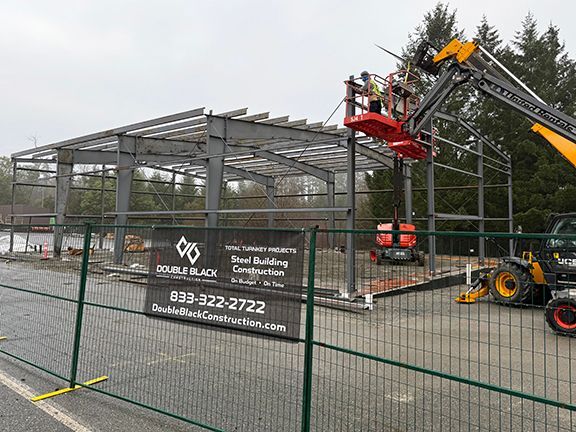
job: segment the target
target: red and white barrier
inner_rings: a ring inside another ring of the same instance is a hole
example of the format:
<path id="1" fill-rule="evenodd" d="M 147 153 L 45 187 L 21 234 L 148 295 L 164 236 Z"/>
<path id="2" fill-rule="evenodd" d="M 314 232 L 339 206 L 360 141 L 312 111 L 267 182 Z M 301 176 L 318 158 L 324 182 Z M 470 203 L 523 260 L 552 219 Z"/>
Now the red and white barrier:
<path id="1" fill-rule="evenodd" d="M 43 246 L 42 255 L 41 259 L 44 260 L 48 260 L 48 243 L 45 239 Z"/>

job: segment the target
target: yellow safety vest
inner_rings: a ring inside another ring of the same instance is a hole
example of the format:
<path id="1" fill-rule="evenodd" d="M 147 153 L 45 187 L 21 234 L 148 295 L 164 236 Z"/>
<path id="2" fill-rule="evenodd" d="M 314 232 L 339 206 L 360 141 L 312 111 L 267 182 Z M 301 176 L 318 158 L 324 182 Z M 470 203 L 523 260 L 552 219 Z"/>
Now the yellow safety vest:
<path id="1" fill-rule="evenodd" d="M 381 100 L 381 93 L 379 87 L 375 81 L 371 79 L 370 78 L 369 93 L 368 99 L 370 102 L 374 101 Z"/>

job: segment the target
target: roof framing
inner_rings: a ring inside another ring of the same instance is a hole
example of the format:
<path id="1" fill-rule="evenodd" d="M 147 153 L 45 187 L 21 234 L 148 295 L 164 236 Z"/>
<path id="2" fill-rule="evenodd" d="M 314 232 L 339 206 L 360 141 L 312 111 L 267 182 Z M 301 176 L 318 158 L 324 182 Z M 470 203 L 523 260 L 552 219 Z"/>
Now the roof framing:
<path id="1" fill-rule="evenodd" d="M 310 175 L 325 181 L 332 181 L 334 173 L 346 170 L 347 130 L 336 125 L 325 125 L 321 122 L 308 123 L 307 119 L 290 120 L 289 116 L 270 118 L 268 112 L 249 114 L 247 107 L 215 114 L 203 107 L 69 139 L 14 153 L 12 157 L 15 162 L 54 162 L 60 150 L 72 150 L 74 164 L 91 165 L 116 165 L 119 153 L 128 153 L 133 161 L 132 165 L 189 175 L 193 173 L 202 179 L 206 174 L 206 161 L 213 157 L 224 157 L 226 181 L 249 179 L 264 181 L 269 178 L 299 175 Z M 392 153 L 386 146 L 368 139 L 359 138 L 356 144 L 357 160 L 357 170 L 369 170 L 392 166 Z M 223 154 L 211 154 L 208 147 L 210 140 L 222 140 L 225 144 Z"/>
<path id="2" fill-rule="evenodd" d="M 223 156 L 225 167 L 224 181 L 249 180 L 270 182 L 269 178 L 304 175 L 310 175 L 325 181 L 332 181 L 334 173 L 345 172 L 348 166 L 347 149 L 347 128 L 340 128 L 336 125 L 324 125 L 320 122 L 308 123 L 307 119 L 290 120 L 289 116 L 270 118 L 268 112 L 249 114 L 246 107 L 214 114 L 201 107 L 174 114 L 114 128 L 17 152 L 12 155 L 13 162 L 54 163 L 60 150 L 73 150 L 73 163 L 85 165 L 118 165 L 119 153 L 126 153 L 131 157 L 122 157 L 124 162 L 129 160 L 132 167 L 146 167 L 182 175 L 191 175 L 205 179 L 208 159 Z M 383 143 L 360 135 L 356 140 L 356 171 L 366 171 L 392 167 L 393 152 Z M 441 119 L 458 123 L 466 129 L 477 139 L 487 140 L 469 124 L 456 116 L 441 112 L 436 115 Z M 224 150 L 221 154 L 208 151 L 210 139 L 224 142 Z M 508 157 L 491 143 L 486 142 L 506 164 Z"/>

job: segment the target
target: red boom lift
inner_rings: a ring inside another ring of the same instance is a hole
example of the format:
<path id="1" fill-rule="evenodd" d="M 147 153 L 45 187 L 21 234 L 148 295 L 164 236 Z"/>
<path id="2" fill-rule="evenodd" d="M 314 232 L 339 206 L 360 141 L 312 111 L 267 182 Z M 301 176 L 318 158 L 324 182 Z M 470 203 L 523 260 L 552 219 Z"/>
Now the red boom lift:
<path id="1" fill-rule="evenodd" d="M 361 114 L 346 117 L 343 124 L 352 129 L 363 133 L 368 136 L 386 141 L 389 148 L 394 151 L 393 196 L 393 203 L 394 211 L 392 223 L 379 224 L 377 229 L 381 231 L 415 231 L 415 226 L 411 224 L 401 224 L 399 220 L 399 209 L 402 201 L 403 185 L 403 168 L 404 158 L 408 157 L 417 160 L 426 159 L 427 150 L 425 146 L 416 140 L 405 130 L 404 124 L 408 121 L 409 117 L 419 106 L 419 98 L 415 96 L 413 86 L 419 77 L 408 70 L 402 70 L 391 74 L 385 79 L 375 75 L 368 76 L 379 88 L 384 89 L 381 100 L 384 110 L 383 114 L 368 111 L 368 94 L 362 91 L 362 87 L 357 80 L 346 81 L 347 91 L 346 103 L 351 104 L 360 109 Z M 416 262 L 420 265 L 424 265 L 424 254 L 416 249 L 417 239 L 415 234 L 405 233 L 383 233 L 376 236 L 377 249 L 372 251 L 370 255 L 372 261 L 379 265 L 385 260 L 396 262 Z"/>

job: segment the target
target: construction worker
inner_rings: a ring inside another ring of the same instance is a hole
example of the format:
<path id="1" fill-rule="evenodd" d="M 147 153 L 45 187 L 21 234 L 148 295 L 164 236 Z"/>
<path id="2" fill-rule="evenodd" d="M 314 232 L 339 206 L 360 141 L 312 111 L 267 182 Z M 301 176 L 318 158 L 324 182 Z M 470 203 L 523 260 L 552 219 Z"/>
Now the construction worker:
<path id="1" fill-rule="evenodd" d="M 369 108 L 369 112 L 374 112 L 380 114 L 382 109 L 381 97 L 381 93 L 379 88 L 377 84 L 374 80 L 370 78 L 370 74 L 366 71 L 361 71 L 361 78 L 364 83 L 361 89 L 362 93 L 368 94 Z"/>

